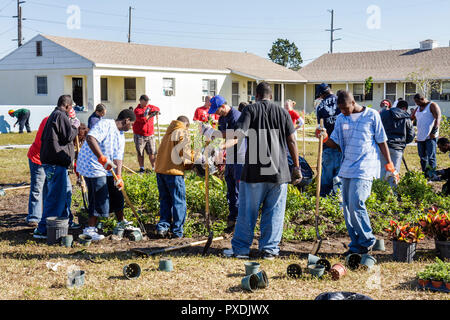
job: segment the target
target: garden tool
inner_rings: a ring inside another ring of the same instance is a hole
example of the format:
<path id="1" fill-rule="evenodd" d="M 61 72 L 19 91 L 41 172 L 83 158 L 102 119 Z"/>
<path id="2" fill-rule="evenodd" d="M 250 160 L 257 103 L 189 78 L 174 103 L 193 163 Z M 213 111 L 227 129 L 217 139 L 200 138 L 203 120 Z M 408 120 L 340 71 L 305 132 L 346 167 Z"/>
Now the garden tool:
<path id="1" fill-rule="evenodd" d="M 88 207 L 87 202 L 88 204 L 88 195 L 87 186 L 83 176 L 82 175 L 78 175 L 80 180 L 80 185 L 81 187 L 83 204 L 86 211 L 88 211 Z M 77 150 L 75 159 L 75 163 L 77 162 L 79 151 L 80 153 L 80 147 L 78 134 L 75 139 L 76 143 Z"/>
<path id="2" fill-rule="evenodd" d="M 305 158 L 306 151 L 305 134 L 306 120 L 305 115 L 305 111 L 303 111 L 303 116 L 304 122 L 302 132 L 303 130 L 303 158 Z"/>
<path id="3" fill-rule="evenodd" d="M 403 155 L 402 157 L 402 160 L 404 164 L 407 171 L 408 172 L 410 172 L 410 170 L 409 170 L 405 159 Z"/>
<path id="4" fill-rule="evenodd" d="M 131 202 L 124 188 L 122 188 L 121 191 L 123 195 L 126 202 L 131 209 L 138 222 L 139 226 L 143 236 L 145 236 L 148 234 L 147 233 L 143 224 L 134 206 Z M 112 168 L 110 170 L 113 176 L 115 181 L 117 181 L 119 180 L 116 174 Z"/>
<path id="5" fill-rule="evenodd" d="M 158 149 L 160 145 L 160 133 L 159 118 L 159 114 L 158 116 L 159 112 L 156 116 L 157 129 L 158 133 Z"/>
<path id="6" fill-rule="evenodd" d="M 24 186 L 12 187 L 0 189 L 0 196 L 4 196 L 6 195 L 6 191 L 13 190 L 25 189 L 30 187 L 30 185 L 28 185 Z"/>
<path id="7" fill-rule="evenodd" d="M 122 167 L 128 171 L 134 174 L 136 174 L 138 173 L 134 171 L 126 166 L 122 164 Z"/>
<path id="8" fill-rule="evenodd" d="M 323 140 L 323 136 L 320 136 L 319 139 L 318 162 L 317 160 L 317 178 L 316 182 L 317 186 L 316 191 L 316 199 L 315 218 L 315 222 L 316 240 L 314 244 L 313 248 L 311 252 L 312 255 L 317 255 L 320 249 L 322 243 L 322 239 L 320 235 L 318 226 L 319 220 L 319 210 L 320 196 L 321 180 L 322 162 Z M 323 129 L 324 127 L 323 119 L 320 119 L 320 129 Z"/>
<path id="9" fill-rule="evenodd" d="M 211 231 L 210 224 L 209 202 L 209 161 L 206 161 L 205 170 L 205 215 L 207 230 L 209 235 L 206 243 L 202 253 L 203 256 L 206 255 L 211 245 L 213 238 L 213 231 Z M 205 151 L 208 151 L 208 146 L 210 142 L 211 141 L 207 141 L 206 144 Z M 208 157 L 205 158 L 208 160 Z"/>
<path id="10" fill-rule="evenodd" d="M 201 245 L 206 243 L 210 240 L 208 238 L 207 240 L 203 240 L 189 243 L 187 244 L 169 247 L 155 250 L 148 252 L 141 250 L 137 249 L 133 249 L 133 253 L 134 252 L 141 255 L 152 256 L 158 254 L 169 252 L 182 249 L 191 247 L 192 246 Z M 219 237 L 211 239 L 211 243 L 214 241 L 219 241 L 225 239 L 222 237 Z"/>

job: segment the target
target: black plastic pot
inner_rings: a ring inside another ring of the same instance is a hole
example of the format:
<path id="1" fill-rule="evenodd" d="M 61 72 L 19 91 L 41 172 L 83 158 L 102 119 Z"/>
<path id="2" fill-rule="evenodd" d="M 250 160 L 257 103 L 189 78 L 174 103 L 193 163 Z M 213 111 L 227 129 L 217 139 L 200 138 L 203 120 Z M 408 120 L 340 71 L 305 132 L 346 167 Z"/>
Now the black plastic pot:
<path id="1" fill-rule="evenodd" d="M 124 266 L 123 271 L 124 276 L 128 279 L 135 279 L 139 277 L 141 273 L 141 269 L 139 265 L 136 263 L 131 263 L 131 264 Z"/>
<path id="2" fill-rule="evenodd" d="M 356 253 L 355 253 L 348 255 L 345 260 L 346 265 L 352 270 L 356 270 L 358 268 L 361 261 L 361 255 Z"/>
<path id="3" fill-rule="evenodd" d="M 290 264 L 287 269 L 287 273 L 288 277 L 295 278 L 300 278 L 302 275 L 302 270 L 300 266 L 301 265 L 295 264 Z"/>
<path id="4" fill-rule="evenodd" d="M 48 217 L 47 219 L 46 217 L 47 229 L 47 244 L 52 245 L 57 243 L 61 241 L 61 238 L 67 235 L 68 233 L 69 224 L 68 223 L 69 219 L 68 218 L 56 217 Z"/>
<path id="5" fill-rule="evenodd" d="M 398 241 L 394 240 L 393 243 L 393 257 L 394 261 L 401 262 L 405 262 L 409 263 L 413 262 L 415 254 L 416 254 L 416 243 L 409 243 L 401 241 Z"/>
<path id="6" fill-rule="evenodd" d="M 450 259 L 450 241 L 441 241 L 435 240 L 435 245 L 438 252 L 439 257 L 441 260 Z"/>
<path id="7" fill-rule="evenodd" d="M 315 263 L 318 265 L 320 265 L 325 267 L 325 271 L 328 272 L 330 271 L 331 267 L 331 263 L 326 259 L 320 259 Z"/>

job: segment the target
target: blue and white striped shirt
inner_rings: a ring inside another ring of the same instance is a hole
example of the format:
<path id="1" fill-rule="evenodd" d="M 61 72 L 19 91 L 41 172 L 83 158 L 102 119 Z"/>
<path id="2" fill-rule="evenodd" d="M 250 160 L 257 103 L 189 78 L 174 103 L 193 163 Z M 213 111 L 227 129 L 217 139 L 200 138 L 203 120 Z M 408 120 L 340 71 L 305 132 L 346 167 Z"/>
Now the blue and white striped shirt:
<path id="1" fill-rule="evenodd" d="M 361 116 L 354 121 L 350 116 L 345 116 L 341 114 L 337 117 L 334 130 L 330 137 L 334 142 L 340 146 L 342 153 L 341 167 L 338 176 L 344 178 L 356 178 L 370 180 L 380 177 L 380 154 L 378 144 L 387 141 L 387 138 L 379 113 L 371 108 L 366 107 Z"/>

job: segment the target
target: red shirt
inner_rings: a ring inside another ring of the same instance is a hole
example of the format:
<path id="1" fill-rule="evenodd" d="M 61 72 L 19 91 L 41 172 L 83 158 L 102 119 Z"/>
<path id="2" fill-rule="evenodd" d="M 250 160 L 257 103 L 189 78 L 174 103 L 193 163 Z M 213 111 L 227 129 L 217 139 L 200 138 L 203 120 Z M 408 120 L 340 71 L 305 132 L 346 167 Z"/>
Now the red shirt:
<path id="1" fill-rule="evenodd" d="M 290 110 L 288 111 L 290 115 L 294 125 L 295 125 L 297 121 L 300 117 L 299 113 L 294 110 Z"/>
<path id="2" fill-rule="evenodd" d="M 143 136 L 150 136 L 154 134 L 154 118 L 156 117 L 152 117 L 147 120 L 144 114 L 147 109 L 150 108 L 150 113 L 154 111 L 159 111 L 161 110 L 157 107 L 152 105 L 148 105 L 145 107 L 143 107 L 139 104 L 134 110 L 134 112 L 136 116 L 136 120 L 134 124 L 133 125 L 133 130 L 134 134 L 140 135 Z"/>
<path id="3" fill-rule="evenodd" d="M 38 165 L 42 165 L 42 164 L 40 160 L 41 138 L 45 125 L 49 117 L 47 115 L 42 121 L 40 125 L 34 141 L 32 145 L 31 145 L 27 154 L 27 157 L 34 163 Z"/>
<path id="4" fill-rule="evenodd" d="M 213 118 L 211 119 L 218 120 L 219 118 L 219 116 L 215 114 L 208 114 L 209 107 L 202 106 L 198 108 L 197 108 L 195 112 L 193 120 L 196 121 L 207 122 L 208 120 L 208 116 L 210 116 Z"/>

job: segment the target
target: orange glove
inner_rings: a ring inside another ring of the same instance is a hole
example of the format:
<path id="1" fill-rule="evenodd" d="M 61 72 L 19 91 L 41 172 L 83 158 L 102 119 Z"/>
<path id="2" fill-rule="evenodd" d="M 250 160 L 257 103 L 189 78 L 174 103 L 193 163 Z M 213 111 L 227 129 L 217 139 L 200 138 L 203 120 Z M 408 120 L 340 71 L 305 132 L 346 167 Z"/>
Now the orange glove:
<path id="1" fill-rule="evenodd" d="M 399 175 L 394 166 L 392 162 L 385 164 L 386 175 L 385 179 L 386 179 L 390 177 L 394 178 L 395 184 L 398 184 L 399 180 L 400 180 Z"/>
<path id="2" fill-rule="evenodd" d="M 122 190 L 124 186 L 124 183 L 120 175 L 117 175 L 118 180 L 115 181 L 115 187 L 119 188 L 118 189 L 118 190 Z"/>
<path id="3" fill-rule="evenodd" d="M 320 128 L 322 127 L 318 126 L 315 132 L 316 137 L 317 137 L 319 140 L 321 135 L 323 138 L 323 143 L 325 143 L 328 139 L 328 135 L 325 128 Z"/>
<path id="4" fill-rule="evenodd" d="M 109 171 L 114 168 L 116 168 L 116 166 L 112 161 L 108 159 L 103 155 L 99 158 L 98 157 L 98 162 L 108 171 Z"/>

